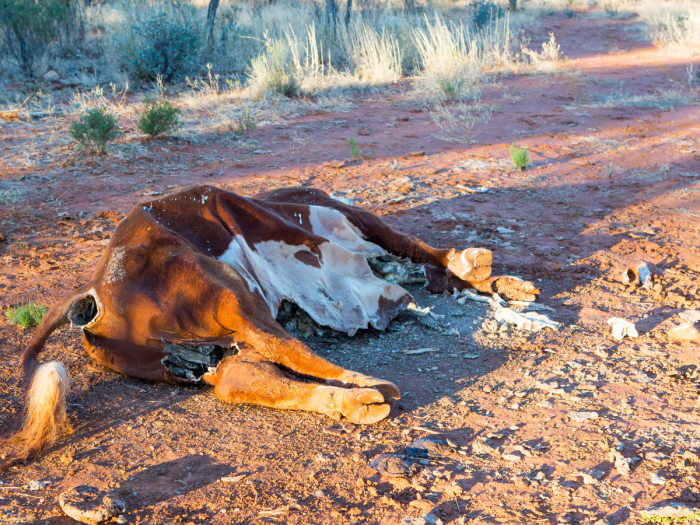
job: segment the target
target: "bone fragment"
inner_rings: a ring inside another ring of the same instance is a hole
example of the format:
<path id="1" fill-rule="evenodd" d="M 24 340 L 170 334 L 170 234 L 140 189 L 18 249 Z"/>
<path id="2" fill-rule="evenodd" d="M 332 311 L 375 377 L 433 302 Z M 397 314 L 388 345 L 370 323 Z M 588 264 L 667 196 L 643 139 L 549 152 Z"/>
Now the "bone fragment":
<path id="1" fill-rule="evenodd" d="M 554 312 L 556 311 L 554 309 L 545 305 L 537 303 L 524 301 L 511 301 L 510 304 L 511 307 L 521 307 L 525 309 L 540 310 L 544 310 Z"/>
<path id="2" fill-rule="evenodd" d="M 417 349 L 408 349 L 402 350 L 402 353 L 408 355 L 415 355 L 432 352 L 439 352 L 440 350 L 436 348 L 421 348 Z"/>
<path id="3" fill-rule="evenodd" d="M 625 269 L 622 275 L 622 280 L 623 284 L 638 284 L 645 288 L 651 287 L 651 273 L 646 263 L 644 262 L 637 266 Z"/>
<path id="4" fill-rule="evenodd" d="M 633 323 L 620 318 L 609 318 L 608 323 L 612 328 L 612 332 L 613 338 L 617 340 L 621 340 L 625 337 L 634 338 L 638 338 L 638 333 Z"/>
<path id="5" fill-rule="evenodd" d="M 457 301 L 460 305 L 464 305 L 467 299 L 475 301 L 480 302 L 488 303 L 495 308 L 500 307 L 497 301 L 491 298 L 479 295 L 465 288 L 461 293 L 461 297 Z"/>
<path id="6" fill-rule="evenodd" d="M 517 329 L 524 330 L 532 332 L 536 332 L 546 328 L 557 330 L 561 324 L 548 318 L 547 316 L 533 312 L 519 313 L 509 308 L 498 307 L 495 313 L 495 317 L 498 322 L 515 325 Z"/>

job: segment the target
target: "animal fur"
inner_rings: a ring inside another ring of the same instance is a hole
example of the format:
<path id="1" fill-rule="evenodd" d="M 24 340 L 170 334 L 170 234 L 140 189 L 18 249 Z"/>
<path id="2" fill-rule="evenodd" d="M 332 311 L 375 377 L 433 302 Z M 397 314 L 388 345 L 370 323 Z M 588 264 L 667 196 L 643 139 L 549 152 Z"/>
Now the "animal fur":
<path id="1" fill-rule="evenodd" d="M 58 362 L 50 362 L 38 366 L 33 375 L 27 398 L 27 411 L 22 429 L 13 438 L 22 442 L 20 456 L 26 458 L 37 453 L 47 446 L 55 442 L 60 435 L 71 431 L 66 412 L 66 398 L 70 388 L 70 383 L 68 375 L 63 365 Z"/>

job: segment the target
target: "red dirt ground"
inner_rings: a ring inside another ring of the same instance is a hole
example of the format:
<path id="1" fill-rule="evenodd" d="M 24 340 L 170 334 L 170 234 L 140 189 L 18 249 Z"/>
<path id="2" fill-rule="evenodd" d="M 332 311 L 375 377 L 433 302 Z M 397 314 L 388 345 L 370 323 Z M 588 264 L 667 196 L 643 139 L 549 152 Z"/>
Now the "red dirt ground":
<path id="1" fill-rule="evenodd" d="M 252 133 L 263 155 L 214 140 L 197 145 L 171 139 L 144 144 L 141 157 L 92 159 L 68 146 L 56 156 L 64 165 L 35 158 L 33 167 L 5 169 L 0 188 L 22 192 L 17 206 L 0 208 L 1 309 L 32 299 L 47 305 L 88 279 L 120 218 L 149 192 L 171 192 L 195 183 L 210 183 L 247 195 L 286 185 L 316 186 L 382 215 L 391 225 L 441 247 L 485 246 L 495 251 L 496 271 L 532 279 L 543 292 L 539 302 L 555 310 L 546 314 L 564 324 L 559 331 L 491 333 L 489 306 L 410 289 L 420 306 L 434 306 L 461 334 L 457 337 L 429 329 L 404 313 L 387 332 L 366 331 L 352 338 L 327 335 L 309 337 L 309 345 L 338 364 L 396 382 L 404 395 L 385 422 L 362 428 L 313 414 L 224 405 L 206 388 L 150 384 L 119 376 L 89 362 L 76 329 L 61 329 L 52 337 L 41 358 L 63 361 L 74 383 L 68 406 L 75 431 L 37 459 L 0 475 L 0 523 L 74 524 L 58 507 L 59 492 L 82 483 L 113 490 L 127 502 L 127 523 L 233 524 L 273 522 L 296 524 L 396 524 L 424 516 L 428 523 L 641 523 L 640 510 L 670 501 L 699 506 L 698 344 L 673 342 L 666 334 L 683 310 L 700 308 L 700 202 L 698 105 L 680 105 L 673 108 L 585 107 L 614 91 L 644 96 L 675 88 L 686 91 L 688 59 L 660 50 L 642 39 L 637 19 L 591 18 L 580 12 L 573 18 L 553 16 L 543 19 L 544 35 L 552 30 L 569 60 L 558 74 L 501 77 L 484 91 L 483 102 L 500 107 L 473 146 L 441 141 L 427 111 L 406 97 L 407 85 L 354 98 L 352 113 L 306 115 Z M 0 322 L 0 424 L 6 437 L 22 413 L 17 359 L 32 332 Z M 383 478 L 368 466 L 378 454 L 401 452 L 418 437 L 448 438 L 461 449 L 447 458 L 425 462 L 420 473 L 408 478 Z M 33 149 L 33 141 L 67 127 L 67 120 L 49 119 L 3 123 L 0 138 L 5 150 Z M 622 269 L 644 261 L 652 267 L 653 287 L 647 290 L 620 283 Z M 636 322 L 640 338 L 615 342 L 606 321 L 613 316 Z M 511 168 L 508 149 L 511 142 L 529 147 L 533 165 L 522 173 Z M 355 136 L 365 159 L 339 170 L 323 166 L 326 161 L 348 158 L 348 136 Z M 618 473 L 611 459 L 612 449 L 633 460 L 627 477 Z M 598 418 L 577 424 L 568 412 L 598 412 Z M 22 488 L 32 479 L 51 483 L 39 492 Z M 433 347 L 439 352 L 405 356 L 400 350 Z M 471 194 L 464 187 L 488 186 L 489 193 Z M 586 485 L 580 471 L 599 479 Z M 487 438 L 492 452 L 479 455 Z M 235 484 L 220 479 L 244 474 Z M 653 474 L 667 480 L 654 485 Z"/>

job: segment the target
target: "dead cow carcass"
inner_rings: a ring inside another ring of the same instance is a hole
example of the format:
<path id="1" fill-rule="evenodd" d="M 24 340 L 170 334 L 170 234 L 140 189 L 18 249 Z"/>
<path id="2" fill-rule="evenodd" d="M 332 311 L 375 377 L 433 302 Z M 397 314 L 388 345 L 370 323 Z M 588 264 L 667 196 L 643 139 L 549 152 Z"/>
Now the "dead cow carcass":
<path id="1" fill-rule="evenodd" d="M 200 186 L 135 207 L 119 225 L 91 280 L 50 309 L 22 356 L 25 377 L 31 380 L 28 414 L 23 432 L 26 455 L 36 452 L 64 428 L 67 374 L 60 363 L 37 364 L 37 357 L 51 333 L 66 322 L 82 329 L 86 350 L 99 364 L 121 373 L 146 380 L 180 383 L 204 382 L 214 387 L 217 398 L 231 403 L 251 403 L 275 408 L 313 411 L 361 424 L 377 422 L 390 414 L 386 398 L 399 398 L 399 389 L 390 382 L 341 368 L 315 354 L 303 343 L 287 334 L 275 319 L 282 300 L 294 303 L 320 324 L 351 334 L 369 326 L 382 329 L 412 300 L 402 287 L 375 277 L 363 254 L 391 253 L 426 265 L 428 277 L 435 288 L 472 286 L 483 291 L 497 290 L 530 296 L 538 291 L 529 283 L 506 277 L 490 277 L 492 256 L 487 249 L 446 250 L 433 248 L 414 237 L 399 234 L 371 213 L 339 202 L 316 189 L 281 189 L 250 199 L 211 186 Z"/>

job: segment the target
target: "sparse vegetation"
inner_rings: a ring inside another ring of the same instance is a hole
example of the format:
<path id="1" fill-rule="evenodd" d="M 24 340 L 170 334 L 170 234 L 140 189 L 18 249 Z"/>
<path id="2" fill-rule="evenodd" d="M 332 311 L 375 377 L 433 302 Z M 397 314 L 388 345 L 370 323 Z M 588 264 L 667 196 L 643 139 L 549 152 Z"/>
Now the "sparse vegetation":
<path id="1" fill-rule="evenodd" d="M 237 138 L 241 138 L 250 133 L 254 132 L 257 126 L 254 120 L 247 110 L 243 112 L 243 113 L 239 119 L 234 121 L 228 125 L 229 131 Z"/>
<path id="2" fill-rule="evenodd" d="M 456 101 L 476 98 L 480 92 L 480 84 L 483 74 L 481 70 L 481 62 L 475 40 L 471 38 L 468 29 L 462 24 L 457 25 L 453 24 L 448 25 L 446 21 L 436 15 L 433 22 L 425 18 L 426 29 L 416 29 L 414 36 L 423 69 L 421 79 L 421 83 L 426 95 L 431 99 Z"/>
<path id="3" fill-rule="evenodd" d="M 180 109 L 174 106 L 167 101 L 161 102 L 150 102 L 145 108 L 138 122 L 138 127 L 141 132 L 153 138 L 159 135 L 175 132 L 182 125 L 179 119 Z"/>
<path id="4" fill-rule="evenodd" d="M 281 39 L 276 41 L 268 42 L 266 49 L 251 61 L 249 72 L 249 85 L 257 90 L 258 98 L 262 98 L 267 93 L 272 93 L 286 97 L 290 97 L 299 94 L 300 88 L 299 82 L 296 76 L 292 61 L 292 51 L 287 41 Z"/>
<path id="5" fill-rule="evenodd" d="M 106 151 L 107 144 L 117 138 L 120 134 L 117 125 L 117 121 L 115 117 L 103 108 L 95 108 L 84 113 L 79 121 L 72 123 L 69 130 L 70 137 L 77 142 L 84 148 L 92 152 L 97 155 L 103 155 Z"/>
<path id="6" fill-rule="evenodd" d="M 441 131 L 435 136 L 444 141 L 469 144 L 473 144 L 473 138 L 484 129 L 490 120 L 492 112 L 492 108 L 479 104 L 470 105 L 463 103 L 454 105 L 442 104 L 437 104 L 431 115 L 432 120 L 437 124 Z"/>
<path id="7" fill-rule="evenodd" d="M 13 190 L 4 190 L 0 191 L 0 203 L 9 207 L 12 215 L 17 215 L 19 212 L 19 208 L 20 196 L 18 191 L 15 189 Z"/>
<path id="8" fill-rule="evenodd" d="M 358 147 L 354 138 L 354 137 L 351 136 L 349 141 L 351 152 L 351 160 L 354 161 L 358 161 L 362 159 L 362 153 Z"/>
<path id="9" fill-rule="evenodd" d="M 662 517 L 648 516 L 642 512 L 642 518 L 645 523 L 668 524 L 677 524 L 682 523 L 687 524 L 700 522 L 700 509 L 690 515 L 682 517 L 675 518 L 671 517 Z"/>
<path id="10" fill-rule="evenodd" d="M 30 301 L 25 304 L 9 309 L 5 312 L 6 317 L 10 323 L 25 328 L 29 328 L 38 325 L 45 315 L 47 310 L 46 308 L 39 304 Z"/>
<path id="11" fill-rule="evenodd" d="M 520 148 L 511 143 L 510 150 L 510 155 L 513 163 L 516 168 L 522 171 L 526 169 L 530 163 L 529 152 L 527 148 Z"/>

